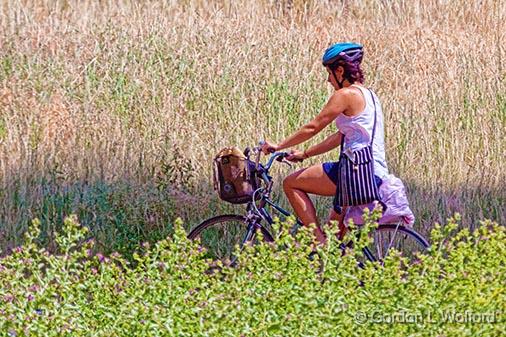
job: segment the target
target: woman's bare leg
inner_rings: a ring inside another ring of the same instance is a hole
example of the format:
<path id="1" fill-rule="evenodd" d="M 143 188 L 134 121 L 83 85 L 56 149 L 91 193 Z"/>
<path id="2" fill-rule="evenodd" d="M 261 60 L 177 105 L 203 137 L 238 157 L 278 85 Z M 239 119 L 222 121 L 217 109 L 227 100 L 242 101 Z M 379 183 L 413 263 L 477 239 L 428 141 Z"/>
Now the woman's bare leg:
<path id="1" fill-rule="evenodd" d="M 314 194 L 324 196 L 334 196 L 336 191 L 336 185 L 332 182 L 324 171 L 322 165 L 318 164 L 307 168 L 302 169 L 286 177 L 283 182 L 283 188 L 287 197 L 297 216 L 305 226 L 315 222 L 317 226 L 314 232 L 317 239 L 321 244 L 325 243 L 326 239 L 324 234 L 319 226 L 315 208 L 308 194 Z"/>
<path id="2" fill-rule="evenodd" d="M 337 221 L 338 223 L 338 227 L 337 236 L 339 240 L 343 239 L 347 229 L 344 223 L 344 221 L 345 215 L 347 211 L 347 207 L 342 207 L 342 209 L 341 214 L 339 214 L 333 209 L 331 209 L 329 216 L 328 222 L 330 225 L 330 221 Z"/>

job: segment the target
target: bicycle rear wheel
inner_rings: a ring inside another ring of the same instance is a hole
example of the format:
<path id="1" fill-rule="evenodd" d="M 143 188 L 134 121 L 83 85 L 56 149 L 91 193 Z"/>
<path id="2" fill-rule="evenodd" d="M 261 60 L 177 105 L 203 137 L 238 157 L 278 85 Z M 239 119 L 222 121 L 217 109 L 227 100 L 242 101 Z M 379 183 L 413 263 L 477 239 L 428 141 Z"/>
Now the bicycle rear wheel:
<path id="1" fill-rule="evenodd" d="M 245 216 L 230 214 L 228 215 L 222 215 L 207 219 L 190 231 L 188 238 L 192 240 L 200 240 L 200 245 L 207 251 L 207 256 L 213 260 L 218 260 L 222 261 L 224 265 L 230 265 L 236 262 L 235 247 L 238 245 L 241 249 L 246 242 L 254 242 L 256 233 L 255 224 L 249 224 Z M 262 226 L 260 226 L 265 241 L 270 242 L 274 241 L 270 233 Z"/>
<path id="2" fill-rule="evenodd" d="M 379 225 L 378 228 L 371 233 L 372 241 L 368 246 L 363 249 L 365 257 L 371 261 L 378 261 L 381 263 L 388 254 L 393 250 L 400 252 L 402 256 L 407 258 L 410 264 L 416 262 L 419 258 L 419 254 L 425 254 L 430 245 L 422 236 L 415 231 L 407 228 L 401 225 L 393 224 L 385 224 L 383 225 Z"/>

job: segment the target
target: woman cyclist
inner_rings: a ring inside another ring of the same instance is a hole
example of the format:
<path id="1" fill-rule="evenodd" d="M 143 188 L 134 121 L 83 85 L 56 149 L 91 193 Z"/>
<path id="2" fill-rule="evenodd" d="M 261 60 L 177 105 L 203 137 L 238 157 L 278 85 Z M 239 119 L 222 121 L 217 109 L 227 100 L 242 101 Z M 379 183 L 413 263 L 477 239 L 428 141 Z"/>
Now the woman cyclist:
<path id="1" fill-rule="evenodd" d="M 340 204 L 343 199 L 341 167 L 339 163 L 342 159 L 344 154 L 349 156 L 359 152 L 369 146 L 372 149 L 374 181 L 378 187 L 383 179 L 388 173 L 388 169 L 385 158 L 383 113 L 377 96 L 371 91 L 364 87 L 364 77 L 360 66 L 363 55 L 363 48 L 360 44 L 352 43 L 338 43 L 333 45 L 325 51 L 322 61 L 328 73 L 328 81 L 335 90 L 322 110 L 315 118 L 278 144 L 266 141 L 262 147 L 263 154 L 296 146 L 312 138 L 332 122 L 335 121 L 338 131 L 330 136 L 320 143 L 309 147 L 303 151 L 293 149 L 287 159 L 291 161 L 300 161 L 333 150 L 344 142 L 339 161 L 329 162 L 315 165 L 296 171 L 284 179 L 283 188 L 289 201 L 298 217 L 305 226 L 315 222 L 316 226 L 314 233 L 319 243 L 323 244 L 326 240 L 325 236 L 318 223 L 315 207 L 307 194 L 314 194 L 324 196 L 334 196 L 334 206 L 330 213 L 329 220 L 339 220 L 339 232 L 341 237 L 346 230 L 343 222 L 347 209 Z"/>

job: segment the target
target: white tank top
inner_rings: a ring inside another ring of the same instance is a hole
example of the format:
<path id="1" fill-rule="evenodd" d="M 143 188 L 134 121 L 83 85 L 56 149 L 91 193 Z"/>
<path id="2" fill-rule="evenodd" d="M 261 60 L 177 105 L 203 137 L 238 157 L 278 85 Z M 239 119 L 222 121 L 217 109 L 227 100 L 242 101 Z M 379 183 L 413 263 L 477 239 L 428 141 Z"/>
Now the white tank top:
<path id="1" fill-rule="evenodd" d="M 374 122 L 374 104 L 369 90 L 361 86 L 353 85 L 356 88 L 360 89 L 365 99 L 366 105 L 364 110 L 356 116 L 349 117 L 341 113 L 335 120 L 336 125 L 339 130 L 345 137 L 345 142 L 343 152 L 350 154 L 367 146 L 370 144 Z M 385 158 L 384 139 L 384 120 L 381 105 L 375 93 L 373 93 L 376 105 L 376 129 L 372 146 L 374 162 L 374 174 L 382 179 L 388 175 L 388 169 Z"/>

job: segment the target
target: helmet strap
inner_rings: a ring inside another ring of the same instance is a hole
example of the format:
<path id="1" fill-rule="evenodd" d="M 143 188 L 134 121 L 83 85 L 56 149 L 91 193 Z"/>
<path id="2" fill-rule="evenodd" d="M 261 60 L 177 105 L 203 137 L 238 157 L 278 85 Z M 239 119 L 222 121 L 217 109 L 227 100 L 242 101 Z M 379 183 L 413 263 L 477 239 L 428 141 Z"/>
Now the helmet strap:
<path id="1" fill-rule="evenodd" d="M 343 81 L 338 81 L 338 79 L 337 78 L 334 70 L 331 70 L 335 80 L 341 90 L 343 88 L 343 84 L 345 79 L 344 80 L 344 76 L 342 80 Z"/>

